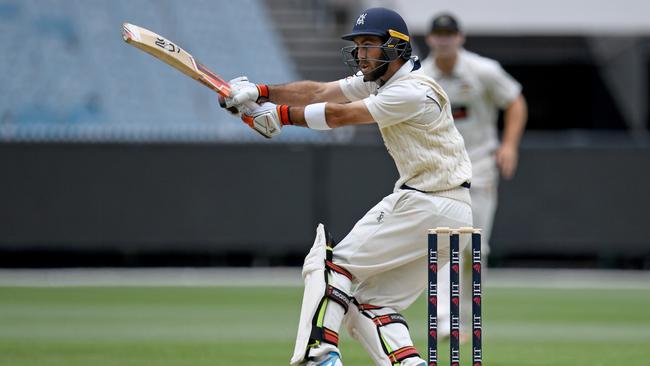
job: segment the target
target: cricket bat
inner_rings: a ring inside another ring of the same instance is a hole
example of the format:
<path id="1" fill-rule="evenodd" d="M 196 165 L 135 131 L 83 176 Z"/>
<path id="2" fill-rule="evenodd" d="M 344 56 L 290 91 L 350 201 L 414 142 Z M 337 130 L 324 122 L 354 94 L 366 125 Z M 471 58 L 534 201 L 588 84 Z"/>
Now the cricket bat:
<path id="1" fill-rule="evenodd" d="M 229 84 L 216 74 L 200 63 L 196 61 L 192 55 L 174 43 L 163 37 L 147 29 L 128 23 L 123 23 L 123 30 L 122 35 L 125 42 L 155 57 L 201 83 L 205 86 L 219 94 L 219 102 L 222 107 L 226 108 L 224 98 L 229 98 L 231 95 L 231 88 Z M 244 104 L 244 111 L 251 111 L 258 107 L 257 103 L 249 101 Z M 228 108 L 231 113 L 238 114 L 240 111 L 235 107 Z M 264 137 L 268 138 L 270 137 L 253 128 Z M 268 126 L 261 127 L 268 129 Z"/>
<path id="2" fill-rule="evenodd" d="M 219 103 L 225 108 L 225 103 L 224 98 L 230 97 L 231 93 L 230 85 L 220 77 L 202 64 L 196 61 L 192 55 L 173 42 L 147 29 L 128 23 L 123 23 L 123 30 L 122 35 L 125 42 L 157 58 L 188 76 L 200 82 L 205 86 L 219 94 Z M 249 110 L 253 110 L 258 105 L 250 101 L 246 106 Z M 237 109 L 233 107 L 228 109 L 234 113 L 238 113 Z"/>

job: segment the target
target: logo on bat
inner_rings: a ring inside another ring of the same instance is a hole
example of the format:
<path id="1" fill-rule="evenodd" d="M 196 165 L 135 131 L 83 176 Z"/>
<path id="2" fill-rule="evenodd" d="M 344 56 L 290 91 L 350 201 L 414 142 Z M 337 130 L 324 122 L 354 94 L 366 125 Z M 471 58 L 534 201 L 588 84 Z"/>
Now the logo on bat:
<path id="1" fill-rule="evenodd" d="M 157 38 L 156 39 L 155 44 L 159 47 L 164 49 L 172 53 L 180 53 L 181 48 L 172 43 L 165 40 L 164 38 L 159 37 Z"/>

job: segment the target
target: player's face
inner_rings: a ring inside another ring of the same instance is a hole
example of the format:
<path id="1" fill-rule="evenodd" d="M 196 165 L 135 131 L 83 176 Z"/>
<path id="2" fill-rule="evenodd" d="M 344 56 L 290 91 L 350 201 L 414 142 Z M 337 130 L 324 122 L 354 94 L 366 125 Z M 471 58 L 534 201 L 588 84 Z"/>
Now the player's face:
<path id="1" fill-rule="evenodd" d="M 427 36 L 427 43 L 436 57 L 448 57 L 455 56 L 459 49 L 464 44 L 464 36 L 458 32 L 448 32 L 443 31 L 439 32 L 434 32 Z"/>
<path id="2" fill-rule="evenodd" d="M 372 80 L 376 79 L 371 76 L 373 72 L 379 68 L 385 61 L 384 61 L 381 47 L 383 43 L 382 39 L 380 37 L 372 36 L 360 36 L 354 38 L 354 42 L 357 48 L 358 68 L 368 80 Z"/>

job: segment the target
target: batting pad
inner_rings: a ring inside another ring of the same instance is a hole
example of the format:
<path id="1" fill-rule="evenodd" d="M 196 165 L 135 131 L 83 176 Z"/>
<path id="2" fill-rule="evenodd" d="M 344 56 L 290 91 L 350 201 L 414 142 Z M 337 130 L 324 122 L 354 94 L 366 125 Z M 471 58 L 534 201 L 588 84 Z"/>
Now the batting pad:
<path id="1" fill-rule="evenodd" d="M 305 259 L 302 274 L 305 284 L 298 329 L 294 353 L 290 361 L 291 365 L 299 365 L 305 358 L 312 329 L 312 321 L 322 299 L 326 289 L 325 275 L 326 243 L 326 238 L 325 229 L 323 224 L 319 224 L 316 230 L 316 237 L 312 247 Z"/>

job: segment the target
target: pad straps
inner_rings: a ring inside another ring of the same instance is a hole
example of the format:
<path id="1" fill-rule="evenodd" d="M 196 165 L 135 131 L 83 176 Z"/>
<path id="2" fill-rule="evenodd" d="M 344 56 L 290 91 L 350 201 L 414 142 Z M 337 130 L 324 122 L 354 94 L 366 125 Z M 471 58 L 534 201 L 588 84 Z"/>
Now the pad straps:
<path id="1" fill-rule="evenodd" d="M 335 241 L 329 235 L 328 237 L 326 249 L 326 257 L 325 264 L 327 269 L 331 270 L 340 274 L 346 277 L 350 280 L 354 279 L 353 278 L 352 274 L 348 271 L 341 267 L 333 263 L 333 249 L 336 245 Z"/>
<path id="2" fill-rule="evenodd" d="M 310 340 L 309 344 L 312 345 L 324 342 L 331 344 L 338 347 L 339 338 L 338 333 L 326 327 L 319 322 L 319 318 L 325 312 L 328 305 L 328 299 L 343 307 L 344 311 L 347 312 L 349 308 L 349 305 L 352 300 L 348 295 L 341 290 L 333 286 L 328 284 L 326 288 L 325 295 L 321 301 L 318 309 L 312 321 L 312 330 L 310 336 Z"/>
<path id="3" fill-rule="evenodd" d="M 392 364 L 399 364 L 403 360 L 410 357 L 420 357 L 415 347 L 411 346 L 406 346 L 387 354 L 387 355 Z"/>
<path id="4" fill-rule="evenodd" d="M 351 300 L 349 296 L 341 290 L 337 288 L 330 285 L 327 285 L 325 296 L 332 300 L 343 307 L 347 314 Z"/>
<path id="5" fill-rule="evenodd" d="M 339 266 L 333 263 L 333 249 L 336 244 L 327 230 L 326 232 L 326 241 L 325 276 L 326 288 L 324 296 L 321 301 L 312 321 L 312 329 L 310 337 L 310 345 L 314 345 L 323 342 L 331 344 L 338 347 L 339 336 L 337 332 L 328 328 L 323 325 L 319 321 L 324 315 L 330 300 L 343 308 L 346 314 L 349 309 L 350 304 L 353 300 L 348 294 L 336 287 L 330 285 L 330 271 L 344 276 L 352 281 L 352 276 L 350 272 Z"/>
<path id="6" fill-rule="evenodd" d="M 404 325 L 407 329 L 409 328 L 405 318 L 401 314 L 397 313 L 393 313 L 391 314 L 383 315 L 372 318 L 373 322 L 379 327 L 384 326 L 390 324 L 399 323 Z"/>
<path id="7" fill-rule="evenodd" d="M 310 337 L 311 338 L 310 345 L 315 345 L 321 342 L 328 343 L 338 347 L 339 337 L 338 333 L 328 328 L 324 327 L 320 328 L 318 327 L 313 327 Z"/>
<path id="8" fill-rule="evenodd" d="M 407 322 L 404 316 L 398 313 L 391 313 L 383 315 L 376 315 L 368 310 L 378 310 L 384 307 L 368 304 L 360 304 L 355 301 L 355 304 L 362 314 L 370 319 L 374 322 L 377 327 L 381 327 L 390 324 L 398 323 L 404 325 L 408 330 L 409 328 Z"/>
<path id="9" fill-rule="evenodd" d="M 353 299 L 354 303 L 360 311 L 361 314 L 373 321 L 376 326 L 378 337 L 382 340 L 381 344 L 384 352 L 393 365 L 398 365 L 403 360 L 410 357 L 420 357 L 415 347 L 411 345 L 405 346 L 393 351 L 389 346 L 382 336 L 381 328 L 390 324 L 401 324 L 408 329 L 408 325 L 404 316 L 398 313 L 390 313 L 382 315 L 378 315 L 371 311 L 382 309 L 383 307 L 370 304 L 360 304 Z"/>

